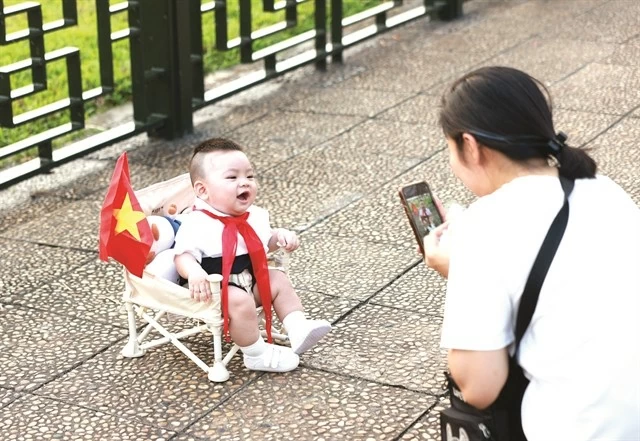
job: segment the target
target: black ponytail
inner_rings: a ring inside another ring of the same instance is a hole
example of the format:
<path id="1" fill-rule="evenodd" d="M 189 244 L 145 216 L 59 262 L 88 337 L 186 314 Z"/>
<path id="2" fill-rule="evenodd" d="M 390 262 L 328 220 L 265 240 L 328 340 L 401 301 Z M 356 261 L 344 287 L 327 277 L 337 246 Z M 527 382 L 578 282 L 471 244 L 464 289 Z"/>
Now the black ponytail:
<path id="1" fill-rule="evenodd" d="M 564 146 L 559 153 L 557 157 L 559 164 L 559 174 L 565 177 L 571 179 L 594 178 L 597 171 L 597 165 L 595 161 L 585 150 L 568 146 Z"/>
<path id="2" fill-rule="evenodd" d="M 440 114 L 440 123 L 446 136 L 454 141 L 462 152 L 462 134 L 467 133 L 472 134 L 482 145 L 499 151 L 516 162 L 525 162 L 534 158 L 555 158 L 559 164 L 559 174 L 571 179 L 594 178 L 597 168 L 595 161 L 583 150 L 565 145 L 566 136 L 554 130 L 549 92 L 542 83 L 524 72 L 508 67 L 493 66 L 480 68 L 465 75 L 453 83 L 443 96 Z"/>

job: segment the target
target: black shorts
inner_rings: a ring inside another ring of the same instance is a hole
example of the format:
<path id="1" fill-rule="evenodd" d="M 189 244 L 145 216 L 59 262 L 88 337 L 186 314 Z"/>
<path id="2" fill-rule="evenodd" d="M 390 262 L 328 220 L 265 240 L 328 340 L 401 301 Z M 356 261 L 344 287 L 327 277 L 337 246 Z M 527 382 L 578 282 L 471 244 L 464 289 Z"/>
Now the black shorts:
<path id="1" fill-rule="evenodd" d="M 251 263 L 250 258 L 248 254 L 244 254 L 235 257 L 230 274 L 237 274 L 241 273 L 245 270 L 248 270 L 252 277 L 252 290 L 256 283 L 256 280 Z M 201 266 L 207 274 L 222 274 L 222 257 L 207 257 L 202 259 Z M 179 285 L 184 285 L 188 283 L 188 280 L 180 277 Z M 244 287 L 230 282 L 229 285 L 235 286 L 244 290 Z"/>

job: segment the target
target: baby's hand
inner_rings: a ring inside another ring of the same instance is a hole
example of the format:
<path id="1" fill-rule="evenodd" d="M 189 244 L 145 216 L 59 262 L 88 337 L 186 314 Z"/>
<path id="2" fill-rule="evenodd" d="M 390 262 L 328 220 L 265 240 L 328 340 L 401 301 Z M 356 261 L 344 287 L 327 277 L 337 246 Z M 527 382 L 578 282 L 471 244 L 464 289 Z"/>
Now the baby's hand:
<path id="1" fill-rule="evenodd" d="M 211 300 L 211 292 L 209 282 L 206 280 L 207 274 L 204 270 L 200 268 L 199 270 L 192 270 L 189 275 L 188 280 L 190 294 L 192 299 L 199 302 L 207 302 Z"/>
<path id="2" fill-rule="evenodd" d="M 283 228 L 279 228 L 275 230 L 276 242 L 278 246 L 289 252 L 296 250 L 299 246 L 299 240 L 295 232 Z"/>

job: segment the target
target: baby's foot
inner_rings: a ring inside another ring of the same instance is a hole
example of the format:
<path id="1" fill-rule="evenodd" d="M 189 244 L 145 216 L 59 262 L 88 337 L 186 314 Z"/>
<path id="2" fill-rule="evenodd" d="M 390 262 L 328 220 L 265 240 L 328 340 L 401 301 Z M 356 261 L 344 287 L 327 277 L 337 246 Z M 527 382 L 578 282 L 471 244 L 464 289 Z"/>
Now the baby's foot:
<path id="1" fill-rule="evenodd" d="M 272 344 L 266 344 L 266 349 L 262 354 L 255 356 L 243 355 L 244 364 L 247 369 L 259 371 L 276 372 L 287 372 L 296 368 L 299 363 L 299 356 L 289 348 Z"/>
<path id="2" fill-rule="evenodd" d="M 325 320 L 306 320 L 303 324 L 296 326 L 294 330 L 288 331 L 289 338 L 291 343 L 291 348 L 295 354 L 301 354 L 308 350 L 321 340 L 325 335 L 331 331 L 331 324 Z"/>

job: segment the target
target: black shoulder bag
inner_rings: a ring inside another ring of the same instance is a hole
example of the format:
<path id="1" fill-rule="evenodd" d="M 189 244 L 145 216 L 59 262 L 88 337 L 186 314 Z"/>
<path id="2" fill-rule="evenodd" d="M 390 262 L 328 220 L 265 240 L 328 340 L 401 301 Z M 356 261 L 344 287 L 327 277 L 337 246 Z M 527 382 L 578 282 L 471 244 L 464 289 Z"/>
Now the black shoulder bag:
<path id="1" fill-rule="evenodd" d="M 536 307 L 541 288 L 565 231 L 569 214 L 569 198 L 574 186 L 574 181 L 561 176 L 560 180 L 564 194 L 564 204 L 553 221 L 537 255 L 525 286 L 518 310 L 515 331 L 515 354 L 509 358 L 509 371 L 507 380 L 497 399 L 488 409 L 479 410 L 464 402 L 460 391 L 448 372 L 445 372 L 451 405 L 440 413 L 441 438 L 444 441 L 526 441 L 521 422 L 521 405 L 524 393 L 529 382 L 516 360 L 519 344 L 530 322 Z"/>

